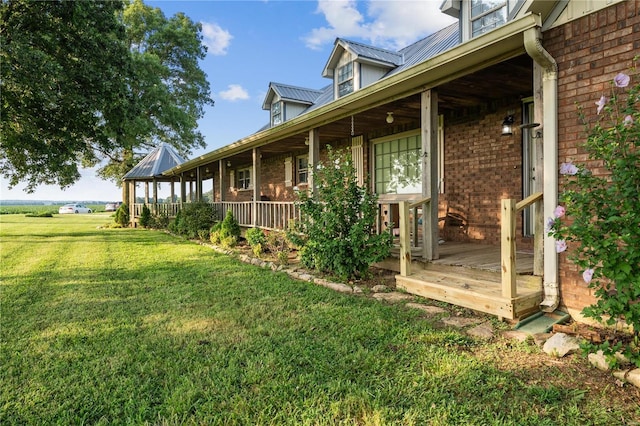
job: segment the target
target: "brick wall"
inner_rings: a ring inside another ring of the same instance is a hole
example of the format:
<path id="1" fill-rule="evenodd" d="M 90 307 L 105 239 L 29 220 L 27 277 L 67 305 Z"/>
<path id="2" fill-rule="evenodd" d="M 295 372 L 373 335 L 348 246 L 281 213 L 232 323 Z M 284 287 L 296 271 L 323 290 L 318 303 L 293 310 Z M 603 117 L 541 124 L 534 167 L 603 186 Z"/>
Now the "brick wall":
<path id="1" fill-rule="evenodd" d="M 582 106 L 590 121 L 596 118 L 596 107 L 594 103 L 603 95 L 609 93 L 611 80 L 619 72 L 628 72 L 632 66 L 634 56 L 640 54 L 640 2 L 632 1 L 623 2 L 550 30 L 544 33 L 544 46 L 557 61 L 559 70 L 558 81 L 559 163 L 570 161 L 584 163 L 597 174 L 603 172 L 599 164 L 589 160 L 580 146 L 584 139 L 584 129 L 578 118 L 577 104 Z M 560 285 L 562 301 L 566 308 L 578 311 L 595 301 L 592 292 L 585 284 L 577 267 L 568 261 L 565 252 L 560 257 Z M 560 191 L 562 191 L 562 179 L 560 179 Z"/>
<path id="2" fill-rule="evenodd" d="M 465 235 L 458 226 L 443 230 L 443 237 L 448 240 L 478 242 L 496 245 L 500 244 L 501 199 L 508 198 L 522 199 L 522 138 L 516 121 L 513 136 L 501 136 L 501 124 L 505 116 L 512 112 L 517 121 L 521 115 L 519 103 L 509 107 L 505 107 L 493 112 L 478 112 L 476 116 L 452 117 L 445 117 L 445 153 L 445 193 L 441 194 L 440 216 L 445 216 L 447 205 L 450 210 L 466 218 L 468 225 Z M 520 237 L 518 243 L 518 249 L 531 248 L 531 240 Z M 522 234 L 521 215 L 518 215 L 517 233 Z"/>

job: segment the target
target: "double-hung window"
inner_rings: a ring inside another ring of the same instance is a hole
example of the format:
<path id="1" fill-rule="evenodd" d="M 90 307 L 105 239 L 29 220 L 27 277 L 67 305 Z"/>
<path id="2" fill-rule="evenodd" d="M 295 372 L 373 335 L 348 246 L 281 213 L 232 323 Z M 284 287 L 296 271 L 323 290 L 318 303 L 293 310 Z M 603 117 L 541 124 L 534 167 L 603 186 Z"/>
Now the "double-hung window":
<path id="1" fill-rule="evenodd" d="M 337 79 L 338 87 L 338 97 L 341 97 L 350 93 L 354 92 L 354 83 L 353 62 L 348 62 L 348 63 L 338 68 L 338 81 Z"/>
<path id="2" fill-rule="evenodd" d="M 305 156 L 300 156 L 296 157 L 296 166 L 297 180 L 297 184 L 303 184 L 308 183 L 308 155 L 303 155 Z"/>
<path id="3" fill-rule="evenodd" d="M 399 194 L 422 193 L 422 182 L 421 139 L 419 133 L 396 135 L 393 139 L 387 138 L 374 144 L 375 184 L 375 193 L 380 194 Z"/>
<path id="4" fill-rule="evenodd" d="M 240 189 L 250 189 L 251 187 L 251 169 L 242 169 L 244 170 L 239 170 L 237 173 L 237 188 Z"/>
<path id="5" fill-rule="evenodd" d="M 274 126 L 282 123 L 282 102 L 278 101 L 279 102 L 274 102 L 271 106 L 271 120 L 272 126 Z"/>
<path id="6" fill-rule="evenodd" d="M 470 3 L 470 9 L 471 33 L 472 37 L 475 37 L 504 24 L 507 20 L 508 8 L 508 4 L 507 0 L 472 0 Z"/>

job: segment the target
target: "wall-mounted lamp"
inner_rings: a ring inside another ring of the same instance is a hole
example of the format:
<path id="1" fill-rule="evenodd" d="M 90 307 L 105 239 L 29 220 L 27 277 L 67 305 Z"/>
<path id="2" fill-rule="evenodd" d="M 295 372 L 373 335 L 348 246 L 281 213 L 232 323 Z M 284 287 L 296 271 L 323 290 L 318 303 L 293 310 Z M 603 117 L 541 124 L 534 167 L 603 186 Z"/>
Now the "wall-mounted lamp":
<path id="1" fill-rule="evenodd" d="M 389 124 L 391 124 L 395 121 L 394 120 L 393 112 L 387 112 L 386 122 Z"/>
<path id="2" fill-rule="evenodd" d="M 231 167 L 231 161 L 227 160 L 226 163 L 226 167 Z"/>
<path id="3" fill-rule="evenodd" d="M 504 120 L 502 124 L 502 129 L 501 133 L 503 136 L 507 136 L 512 135 L 512 131 L 514 122 L 515 121 L 514 116 L 510 114 L 504 118 Z"/>
<path id="4" fill-rule="evenodd" d="M 205 169 L 205 173 L 207 173 L 207 175 L 210 171 L 208 167 Z"/>
<path id="5" fill-rule="evenodd" d="M 307 147 L 309 144 L 309 137 L 305 137 L 304 145 L 305 144 Z"/>
<path id="6" fill-rule="evenodd" d="M 533 129 L 540 126 L 540 124 L 538 123 L 526 123 L 528 124 L 523 124 L 519 126 L 520 129 Z M 543 136 L 542 135 L 540 130 L 534 131 L 532 130 L 530 136 L 533 139 L 541 138 Z"/>

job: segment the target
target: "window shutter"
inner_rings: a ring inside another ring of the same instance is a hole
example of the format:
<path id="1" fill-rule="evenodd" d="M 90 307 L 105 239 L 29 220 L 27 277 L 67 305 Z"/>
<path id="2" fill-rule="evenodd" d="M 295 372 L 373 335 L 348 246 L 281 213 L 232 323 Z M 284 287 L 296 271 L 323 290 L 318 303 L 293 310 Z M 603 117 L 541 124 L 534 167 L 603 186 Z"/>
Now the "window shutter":
<path id="1" fill-rule="evenodd" d="M 361 134 L 360 136 L 352 137 L 352 159 L 354 163 L 356 174 L 357 182 L 359 186 L 364 186 L 364 179 L 365 175 L 364 170 L 364 164 L 363 137 Z"/>
<path id="2" fill-rule="evenodd" d="M 284 162 L 285 172 L 285 187 L 291 187 L 293 183 L 293 170 L 292 157 L 287 157 Z"/>
<path id="3" fill-rule="evenodd" d="M 229 171 L 229 187 L 231 191 L 233 191 L 235 186 L 235 172 L 236 171 L 233 170 Z"/>

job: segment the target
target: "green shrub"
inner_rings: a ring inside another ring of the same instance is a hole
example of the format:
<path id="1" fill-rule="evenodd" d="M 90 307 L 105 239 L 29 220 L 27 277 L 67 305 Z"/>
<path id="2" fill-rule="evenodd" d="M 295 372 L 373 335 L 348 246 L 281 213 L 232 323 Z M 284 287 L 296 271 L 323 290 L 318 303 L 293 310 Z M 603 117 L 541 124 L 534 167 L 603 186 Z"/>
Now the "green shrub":
<path id="1" fill-rule="evenodd" d="M 246 231 L 245 237 L 252 250 L 254 255 L 258 257 L 260 256 L 263 250 L 264 245 L 266 241 L 266 237 L 262 229 L 258 228 L 251 228 Z"/>
<path id="2" fill-rule="evenodd" d="M 240 237 L 241 233 L 240 227 L 231 210 L 227 210 L 224 220 L 221 222 L 220 231 L 222 238 L 233 237 L 237 240 Z"/>
<path id="3" fill-rule="evenodd" d="M 144 203 L 142 210 L 139 220 L 139 223 L 141 227 L 146 228 L 150 227 L 152 219 L 151 212 L 147 205 L 145 204 Z"/>
<path id="4" fill-rule="evenodd" d="M 151 221 L 149 226 L 155 229 L 167 229 L 169 225 L 170 221 L 170 219 L 168 215 L 164 213 L 163 214 L 155 215 L 152 216 Z"/>
<path id="5" fill-rule="evenodd" d="M 221 241 L 220 228 L 221 230 L 221 222 L 216 222 L 210 229 L 210 240 L 212 244 L 214 244 L 219 245 Z"/>
<path id="6" fill-rule="evenodd" d="M 640 82 L 628 88 L 631 77 L 620 72 L 611 83 L 611 97 L 602 96 L 596 104 L 598 117 L 595 123 L 588 123 L 582 111 L 581 118 L 586 128 L 587 137 L 584 147 L 591 160 L 597 161 L 597 167 L 604 168 L 605 173 L 594 174 L 585 164 L 562 163 L 560 173 L 566 181 L 560 199 L 564 204 L 556 208 L 555 217 L 548 219 L 549 234 L 555 238 L 557 251 L 562 252 L 569 248 L 569 257 L 581 270 L 583 279 L 597 299 L 596 303 L 583 309 L 584 315 L 610 325 L 627 324 L 633 329 L 633 333 L 627 341 L 607 342 L 586 349 L 601 349 L 613 364 L 615 352 L 622 351 L 630 361 L 640 368 L 640 267 L 640 252 L 638 244 L 640 240 L 640 135 Z"/>
<path id="7" fill-rule="evenodd" d="M 203 230 L 209 230 L 216 221 L 216 215 L 211 205 L 204 202 L 197 202 L 184 204 L 182 209 L 178 213 L 173 222 L 169 224 L 169 229 L 176 234 L 183 235 L 189 238 L 196 238 L 199 236 L 198 231 Z"/>
<path id="8" fill-rule="evenodd" d="M 128 205 L 126 203 L 122 203 L 118 208 L 115 213 L 114 217 L 114 221 L 122 227 L 128 227 L 130 223 L 130 217 Z"/>
<path id="9" fill-rule="evenodd" d="M 356 172 L 350 154 L 347 150 L 335 152 L 328 145 L 328 162 L 319 165 L 313 174 L 318 188 L 318 195 L 315 199 L 312 194 L 301 193 L 299 202 L 302 219 L 297 225 L 296 231 L 289 234 L 295 244 L 302 247 L 301 254 L 301 262 L 307 267 L 334 274 L 347 279 L 362 277 L 368 273 L 371 264 L 388 256 L 390 252 L 391 240 L 389 231 L 376 236 L 375 223 L 377 212 L 377 197 L 368 189 L 370 185 L 358 186 Z"/>

